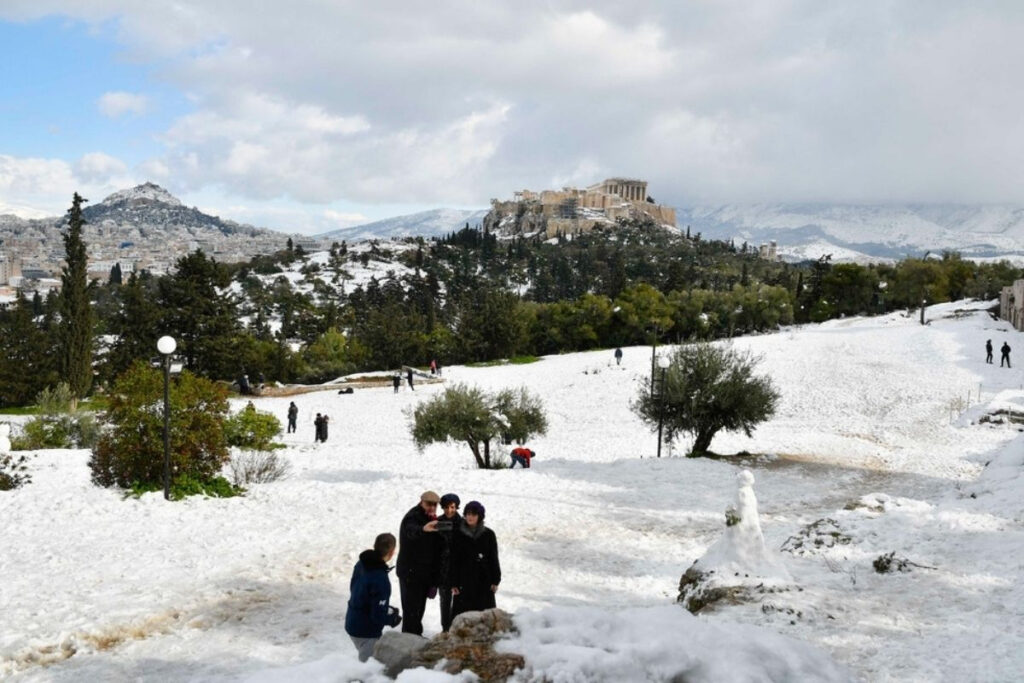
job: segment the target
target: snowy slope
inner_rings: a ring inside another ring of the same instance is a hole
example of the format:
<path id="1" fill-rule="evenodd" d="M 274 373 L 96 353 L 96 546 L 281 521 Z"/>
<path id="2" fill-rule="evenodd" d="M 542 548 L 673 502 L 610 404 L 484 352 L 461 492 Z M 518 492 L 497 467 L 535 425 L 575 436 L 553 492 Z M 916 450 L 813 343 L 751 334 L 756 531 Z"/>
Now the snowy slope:
<path id="1" fill-rule="evenodd" d="M 346 240 L 350 241 L 383 238 L 397 238 L 414 236 L 431 237 L 439 236 L 462 229 L 467 224 L 471 227 L 478 227 L 483 218 L 487 214 L 488 210 L 467 210 L 440 208 L 413 214 L 394 217 L 357 226 L 341 229 L 318 235 L 320 239 L 337 241 Z"/>
<path id="2" fill-rule="evenodd" d="M 503 573 L 497 604 L 514 612 L 523 635 L 504 646 L 525 654 L 535 680 L 731 680 L 844 680 L 843 667 L 863 681 L 1016 680 L 1024 664 L 1024 481 L 1014 474 L 1024 448 L 1016 428 L 972 423 L 982 412 L 971 404 L 1024 404 L 1023 373 L 982 363 L 985 339 L 1024 349 L 1020 335 L 984 313 L 982 302 L 954 315 L 955 304 L 930 307 L 926 327 L 899 313 L 873 319 L 847 319 L 734 341 L 761 354 L 783 397 L 779 413 L 750 437 L 722 434 L 711 444 L 714 451 L 767 454 L 738 461 L 654 457 L 656 439 L 627 408 L 650 368 L 649 347 L 626 348 L 623 367 L 614 367 L 610 350 L 548 357 L 535 364 L 481 368 L 446 367 L 444 379 L 493 388 L 526 385 L 543 397 L 549 411 L 550 432 L 530 445 L 539 453 L 531 470 L 476 471 L 466 446 L 454 444 L 415 451 L 408 432 L 407 412 L 443 385 L 419 384 L 415 392 L 367 389 L 345 396 L 329 391 L 297 395 L 300 430 L 282 437 L 294 473 L 286 480 L 253 487 L 244 498 L 166 503 L 156 493 L 134 500 L 90 485 L 84 451 L 42 451 L 32 459 L 33 484 L 0 496 L 6 552 L 0 555 L 0 674 L 31 681 L 128 680 L 382 680 L 372 664 L 360 665 L 342 627 L 350 568 L 378 531 L 393 530 L 424 488 L 482 501 L 501 545 Z M 753 470 L 765 541 L 796 586 L 749 605 L 728 606 L 694 618 L 673 605 L 681 573 L 723 535 L 723 510 L 736 496 L 735 476 L 741 467 Z M 782 553 L 783 542 L 824 517 L 832 519 L 849 542 Z M 891 551 L 929 568 L 877 575 L 872 560 Z M 313 445 L 311 420 L 316 411 L 332 416 L 330 442 Z M 283 417 L 289 398 L 257 398 L 256 405 Z M 439 630 L 436 605 L 429 603 L 427 632 Z M 402 680 L 446 680 L 437 673 Z"/>

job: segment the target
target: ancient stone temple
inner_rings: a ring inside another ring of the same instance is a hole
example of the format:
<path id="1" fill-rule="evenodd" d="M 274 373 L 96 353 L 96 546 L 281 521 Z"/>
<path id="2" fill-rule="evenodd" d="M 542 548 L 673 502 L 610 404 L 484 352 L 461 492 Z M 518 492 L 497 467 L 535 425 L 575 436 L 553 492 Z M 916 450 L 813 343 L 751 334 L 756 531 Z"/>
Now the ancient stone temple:
<path id="1" fill-rule="evenodd" d="M 545 190 L 539 191 L 523 190 L 515 192 L 512 200 L 493 199 L 491 211 L 482 223 L 486 229 L 499 234 L 542 234 L 548 238 L 588 231 L 599 225 L 614 225 L 619 218 L 647 218 L 663 226 L 675 227 L 675 209 L 657 204 L 647 195 L 647 181 L 624 178 L 610 178 L 586 188 L 565 187 L 560 190 Z"/>

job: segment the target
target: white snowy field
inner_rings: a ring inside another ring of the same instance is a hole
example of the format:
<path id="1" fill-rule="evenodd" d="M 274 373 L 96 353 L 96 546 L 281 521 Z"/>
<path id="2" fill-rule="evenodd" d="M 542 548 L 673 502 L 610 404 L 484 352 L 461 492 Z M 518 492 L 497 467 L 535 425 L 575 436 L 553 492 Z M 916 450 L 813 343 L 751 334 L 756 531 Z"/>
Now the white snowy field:
<path id="1" fill-rule="evenodd" d="M 1017 681 L 1024 666 L 1024 444 L 1014 427 L 971 424 L 987 408 L 1024 404 L 1024 373 L 984 364 L 985 339 L 1024 350 L 1019 334 L 972 303 L 929 307 L 927 327 L 904 315 L 838 321 L 734 341 L 759 353 L 783 397 L 778 415 L 752 435 L 719 434 L 712 450 L 764 454 L 739 461 L 655 457 L 656 440 L 627 407 L 650 371 L 650 347 L 626 348 L 623 367 L 615 367 L 610 350 L 549 357 L 531 365 L 445 369 L 445 379 L 490 388 L 525 385 L 545 398 L 550 432 L 529 445 L 538 453 L 531 470 L 478 471 L 466 445 L 433 446 L 420 453 L 411 444 L 406 411 L 443 385 L 358 390 L 350 396 L 327 391 L 298 395 L 300 432 L 282 436 L 293 473 L 287 480 L 255 486 L 243 498 L 166 503 L 158 493 L 134 499 L 89 484 L 86 451 L 41 451 L 32 457 L 32 484 L 0 495 L 3 552 L 0 556 L 0 675 L 19 681 L 383 680 L 377 663 L 360 664 L 342 626 L 351 567 L 379 531 L 396 531 L 401 518 L 425 488 L 482 501 L 501 548 L 503 575 L 497 604 L 515 614 L 522 634 L 504 647 L 523 653 L 535 680 L 732 680 Z M 751 604 L 722 607 L 694 618 L 675 604 L 680 574 L 724 532 L 724 510 L 736 494 L 735 474 L 744 467 L 754 472 L 765 539 L 796 585 Z M 824 517 L 850 542 L 800 553 L 779 551 L 785 540 Z M 875 573 L 871 561 L 891 551 L 920 565 L 909 572 Z M 329 443 L 313 444 L 312 417 L 318 411 L 331 416 Z M 284 417 L 289 398 L 257 398 L 256 406 Z M 451 680 L 439 672 L 406 672 L 401 681 Z M 427 632 L 439 631 L 437 603 L 428 603 Z"/>

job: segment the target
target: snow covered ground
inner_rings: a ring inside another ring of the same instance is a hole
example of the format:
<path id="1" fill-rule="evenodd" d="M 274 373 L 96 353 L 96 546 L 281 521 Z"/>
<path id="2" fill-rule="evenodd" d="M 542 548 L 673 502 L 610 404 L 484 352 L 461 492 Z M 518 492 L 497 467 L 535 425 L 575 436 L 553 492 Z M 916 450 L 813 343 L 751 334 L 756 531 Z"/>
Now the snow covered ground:
<path id="1" fill-rule="evenodd" d="M 534 675 L 552 680 L 667 680 L 683 672 L 688 680 L 1018 680 L 1024 667 L 1024 446 L 1015 427 L 973 423 L 987 408 L 1024 405 L 1024 373 L 984 364 L 984 340 L 1024 350 L 1020 335 L 973 304 L 931 306 L 926 327 L 903 315 L 834 321 L 733 342 L 764 355 L 762 369 L 773 377 L 783 396 L 779 413 L 748 439 L 741 434 L 716 436 L 713 451 L 764 454 L 738 461 L 655 457 L 656 441 L 627 407 L 650 369 L 650 347 L 627 348 L 622 368 L 614 365 L 610 351 L 553 356 L 531 365 L 445 369 L 445 379 L 495 388 L 525 384 L 544 397 L 550 415 L 550 433 L 529 445 L 538 453 L 531 470 L 478 471 L 465 445 L 433 446 L 418 454 L 410 441 L 407 410 L 443 385 L 358 390 L 349 396 L 326 391 L 293 396 L 300 409 L 298 434 L 282 436 L 293 473 L 287 480 L 254 486 L 244 498 L 167 503 L 156 493 L 133 499 L 90 485 L 85 451 L 42 451 L 34 454 L 32 484 L 0 495 L 3 552 L 0 559 L 0 675 L 27 681 L 139 680 L 308 681 L 382 680 L 378 664 L 360 664 L 342 626 L 350 568 L 379 531 L 396 531 L 400 519 L 425 488 L 482 501 L 501 548 L 504 575 L 497 604 L 516 614 L 522 635 L 504 647 L 524 653 Z M 744 467 L 754 472 L 764 537 L 794 585 L 751 604 L 722 607 L 694 618 L 674 603 L 681 573 L 723 534 L 724 509 L 736 498 L 736 473 Z M 824 518 L 838 543 L 781 551 L 784 542 Z M 891 552 L 924 567 L 881 575 L 871 567 L 876 557 Z M 312 417 L 318 411 L 332 417 L 329 443 L 313 444 Z M 257 407 L 284 417 L 289 398 L 256 398 Z M 406 672 L 401 681 L 451 680 L 438 672 Z M 439 630 L 438 608 L 431 602 L 425 623 L 429 633 Z"/>

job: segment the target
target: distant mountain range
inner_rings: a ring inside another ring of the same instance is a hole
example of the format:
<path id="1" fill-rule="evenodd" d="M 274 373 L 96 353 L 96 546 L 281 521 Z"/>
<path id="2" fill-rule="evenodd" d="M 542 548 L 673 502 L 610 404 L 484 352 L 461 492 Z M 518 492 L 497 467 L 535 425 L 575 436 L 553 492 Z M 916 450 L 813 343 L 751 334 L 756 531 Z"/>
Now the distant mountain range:
<path id="1" fill-rule="evenodd" d="M 338 241 L 344 240 L 351 241 L 385 238 L 399 238 L 416 236 L 429 237 L 442 236 L 448 233 L 464 228 L 467 224 L 471 227 L 477 227 L 488 212 L 486 209 L 476 210 L 465 210 L 441 208 L 381 220 L 357 226 L 330 231 L 316 236 L 320 239 Z"/>
<path id="2" fill-rule="evenodd" d="M 944 250 L 957 250 L 967 258 L 984 259 L 1006 258 L 1024 263 L 1024 208 L 1013 206 L 973 205 L 889 205 L 767 204 L 735 204 L 677 209 L 677 226 L 682 231 L 700 232 L 706 238 L 746 242 L 754 246 L 773 241 L 777 241 L 779 254 L 789 261 L 815 259 L 830 253 L 834 262 L 896 260 L 910 256 L 921 256 L 927 251 L 937 254 Z M 488 211 L 437 209 L 388 219 L 318 235 L 322 239 L 347 240 L 415 236 L 438 236 L 462 228 L 466 223 L 475 228 Z"/>
<path id="3" fill-rule="evenodd" d="M 971 259 L 1007 259 L 1024 263 L 1024 207 L 993 205 L 908 205 L 734 204 L 677 209 L 677 227 L 710 238 L 746 242 L 754 247 L 775 240 L 779 254 L 788 260 L 814 259 L 831 253 L 835 262 L 892 260 L 952 249 Z M 277 249 L 285 233 L 230 221 L 186 206 L 159 185 L 147 183 L 115 193 L 84 208 L 87 241 L 130 243 L 157 248 L 168 242 L 229 243 L 232 254 Z M 314 239 L 329 241 L 399 238 L 415 236 L 434 237 L 481 224 L 488 210 L 433 209 L 315 235 Z M 59 229 L 67 222 L 65 216 L 28 220 L 8 215 L 0 216 L 0 240 L 9 239 L 22 245 L 40 243 L 41 249 L 59 259 L 62 248 Z"/>
<path id="4" fill-rule="evenodd" d="M 777 242 L 779 253 L 792 260 L 814 258 L 831 253 L 834 261 L 863 261 L 892 260 L 949 250 L 959 251 L 964 257 L 980 259 L 1006 258 L 1017 261 L 1024 261 L 1024 208 L 1013 206 L 974 205 L 878 205 L 872 206 L 805 204 L 753 204 L 677 209 L 677 224 L 684 232 L 687 226 L 709 238 L 745 241 L 755 246 L 773 240 Z"/>

